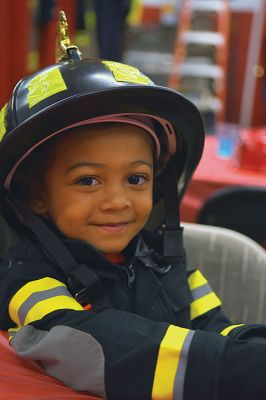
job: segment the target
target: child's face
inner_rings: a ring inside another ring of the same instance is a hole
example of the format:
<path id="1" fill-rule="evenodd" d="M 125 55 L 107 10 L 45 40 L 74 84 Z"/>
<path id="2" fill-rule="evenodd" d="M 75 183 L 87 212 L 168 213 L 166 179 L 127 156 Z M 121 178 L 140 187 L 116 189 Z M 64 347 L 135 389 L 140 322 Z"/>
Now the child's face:
<path id="1" fill-rule="evenodd" d="M 79 129 L 73 134 L 66 134 L 56 146 L 54 156 L 45 175 L 41 190 L 36 191 L 30 200 L 30 204 L 33 211 L 41 215 L 51 218 L 54 223 L 66 237 L 83 240 L 91 244 L 103 253 L 116 253 L 122 251 L 133 238 L 144 226 L 152 209 L 153 161 L 152 140 L 144 130 L 138 127 L 126 124 L 121 124 L 110 127 L 94 130 L 90 127 Z"/>

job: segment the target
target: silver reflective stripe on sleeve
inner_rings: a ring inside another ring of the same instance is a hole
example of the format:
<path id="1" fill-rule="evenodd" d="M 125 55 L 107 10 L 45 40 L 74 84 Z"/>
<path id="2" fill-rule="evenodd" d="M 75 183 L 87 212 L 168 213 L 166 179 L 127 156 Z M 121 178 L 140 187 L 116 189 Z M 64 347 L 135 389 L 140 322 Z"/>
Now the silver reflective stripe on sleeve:
<path id="1" fill-rule="evenodd" d="M 180 360 L 177 373 L 176 374 L 174 385 L 174 400 L 183 400 L 184 383 L 185 379 L 185 373 L 186 371 L 188 354 L 191 342 L 195 332 L 190 330 L 187 335 L 184 342 L 181 352 L 180 356 Z"/>
<path id="2" fill-rule="evenodd" d="M 207 283 L 202 286 L 197 288 L 196 288 L 192 290 L 191 291 L 192 296 L 193 300 L 196 300 L 212 292 L 212 290 L 209 284 Z"/>

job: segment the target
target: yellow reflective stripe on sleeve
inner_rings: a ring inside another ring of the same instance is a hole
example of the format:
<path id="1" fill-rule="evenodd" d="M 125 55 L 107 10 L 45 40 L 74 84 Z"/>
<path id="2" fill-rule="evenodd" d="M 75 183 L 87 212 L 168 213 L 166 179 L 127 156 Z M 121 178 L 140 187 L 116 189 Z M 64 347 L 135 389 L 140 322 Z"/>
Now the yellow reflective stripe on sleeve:
<path id="1" fill-rule="evenodd" d="M 53 278 L 47 277 L 41 279 L 29 282 L 19 289 L 17 293 L 12 298 L 9 305 L 9 314 L 11 319 L 19 326 L 39 319 L 53 311 L 61 309 L 83 310 L 82 306 L 71 296 L 67 289 L 65 284 Z"/>
<path id="2" fill-rule="evenodd" d="M 21 325 L 18 317 L 18 311 L 25 301 L 34 293 L 44 291 L 58 287 L 62 286 L 65 287 L 67 286 L 56 279 L 48 277 L 47 277 L 29 282 L 19 289 L 16 293 L 12 298 L 9 305 L 9 314 L 12 320 L 18 325 Z"/>
<path id="3" fill-rule="evenodd" d="M 27 97 L 29 108 L 31 108 L 43 100 L 53 95 L 62 91 L 67 90 L 67 87 L 64 80 L 59 67 L 54 68 L 50 69 L 38 74 L 29 82 L 28 87 L 28 93 Z"/>
<path id="4" fill-rule="evenodd" d="M 197 270 L 191 274 L 188 278 L 188 283 L 191 290 L 192 290 L 201 286 L 207 283 L 207 281 L 206 279 L 199 270 Z"/>
<path id="5" fill-rule="evenodd" d="M 25 319 L 24 326 L 34 321 L 42 319 L 45 316 L 54 311 L 60 310 L 60 309 L 83 310 L 80 304 L 73 298 L 65 296 L 58 296 L 41 301 L 34 306 L 28 313 Z"/>
<path id="6" fill-rule="evenodd" d="M 174 326 L 170 325 L 161 343 L 159 351 L 158 356 L 152 390 L 152 400 L 167 400 L 173 399 L 174 387 L 176 375 L 180 359 L 181 350 L 185 340 L 187 336 L 190 331 L 187 329 Z"/>
<path id="7" fill-rule="evenodd" d="M 220 335 L 226 336 L 233 330 L 238 327 L 246 325 L 244 324 L 234 324 L 236 325 L 231 325 L 227 327 L 220 332 Z"/>
<path id="8" fill-rule="evenodd" d="M 192 320 L 219 306 L 221 305 L 221 302 L 214 292 L 212 292 L 192 302 L 190 308 L 190 314 L 191 320 Z"/>

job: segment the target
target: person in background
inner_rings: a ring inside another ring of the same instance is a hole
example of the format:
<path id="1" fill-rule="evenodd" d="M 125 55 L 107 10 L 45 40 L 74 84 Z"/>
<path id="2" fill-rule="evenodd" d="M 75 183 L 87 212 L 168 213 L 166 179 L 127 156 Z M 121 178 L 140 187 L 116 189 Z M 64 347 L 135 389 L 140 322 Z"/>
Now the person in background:
<path id="1" fill-rule="evenodd" d="M 126 19 L 130 9 L 131 0 L 94 0 L 94 8 L 96 13 L 97 25 L 97 36 L 100 58 L 115 61 L 121 62 L 123 57 L 124 42 Z"/>

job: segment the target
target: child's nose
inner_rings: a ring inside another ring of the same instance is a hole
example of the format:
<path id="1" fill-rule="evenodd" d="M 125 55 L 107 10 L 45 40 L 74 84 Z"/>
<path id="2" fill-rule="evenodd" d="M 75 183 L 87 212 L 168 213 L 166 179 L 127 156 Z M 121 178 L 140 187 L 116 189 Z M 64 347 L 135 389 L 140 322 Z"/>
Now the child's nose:
<path id="1" fill-rule="evenodd" d="M 131 202 L 128 195 L 128 191 L 126 189 L 123 185 L 114 184 L 107 188 L 105 188 L 105 192 L 103 198 L 102 196 L 101 204 L 101 208 L 104 210 L 121 210 L 130 206 Z"/>

